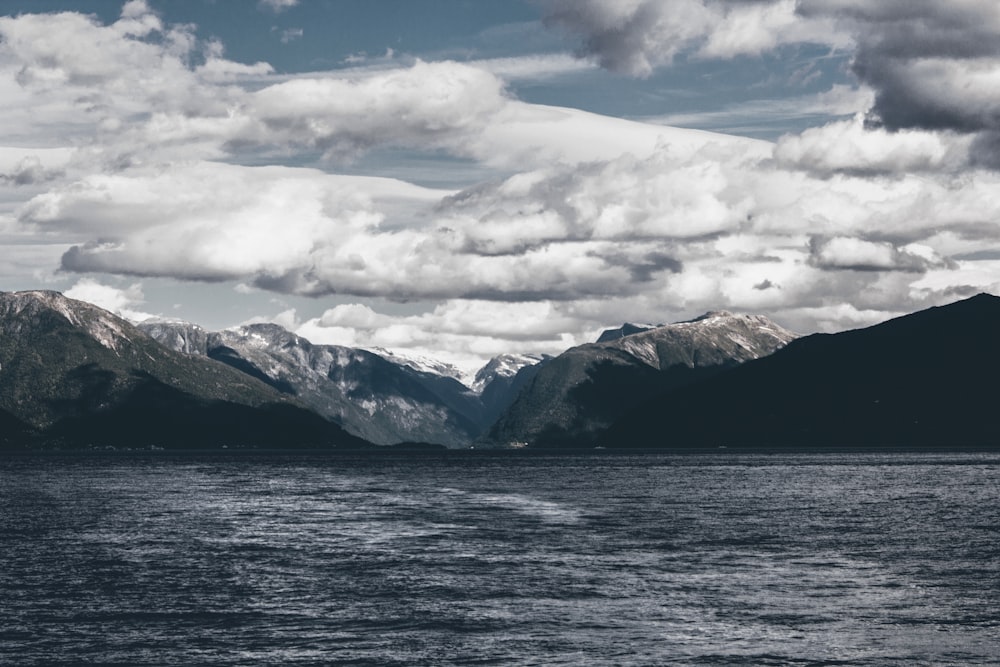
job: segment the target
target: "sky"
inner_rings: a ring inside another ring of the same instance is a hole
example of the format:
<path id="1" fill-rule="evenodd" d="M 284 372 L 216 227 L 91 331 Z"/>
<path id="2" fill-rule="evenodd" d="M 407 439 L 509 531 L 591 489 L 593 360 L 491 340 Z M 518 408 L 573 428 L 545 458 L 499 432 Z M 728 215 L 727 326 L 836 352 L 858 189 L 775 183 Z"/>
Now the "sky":
<path id="1" fill-rule="evenodd" d="M 498 353 L 557 353 L 621 322 L 666 323 L 721 309 L 766 315 L 799 333 L 856 328 L 984 291 L 1000 294 L 1000 4 L 987 0 L 263 0 L 0 0 L 0 290 L 55 289 L 139 321 L 150 316 L 187 320 L 215 330 L 251 322 L 274 321 L 317 343 L 383 348 L 432 357 L 472 370 Z"/>

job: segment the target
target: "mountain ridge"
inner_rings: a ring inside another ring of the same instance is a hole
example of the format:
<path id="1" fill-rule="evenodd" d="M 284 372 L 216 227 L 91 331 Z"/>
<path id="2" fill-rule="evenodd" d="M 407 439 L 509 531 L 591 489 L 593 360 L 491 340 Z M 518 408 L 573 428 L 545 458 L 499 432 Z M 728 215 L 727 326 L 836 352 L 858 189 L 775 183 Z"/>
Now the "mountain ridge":
<path id="1" fill-rule="evenodd" d="M 622 416 L 599 440 L 606 447 L 679 447 L 940 446 L 997 446 L 1000 442 L 1000 419 L 995 418 L 995 379 L 1000 370 L 1000 351 L 995 343 L 1000 335 L 1000 297 L 983 293 L 968 299 L 916 312 L 869 327 L 832 334 L 816 334 L 800 338 L 769 356 L 743 365 L 680 391 L 668 392 Z"/>
<path id="2" fill-rule="evenodd" d="M 796 336 L 763 316 L 713 312 L 698 318 L 614 337 L 574 347 L 548 361 L 491 428 L 483 442 L 500 446 L 574 446 L 578 443 L 588 443 L 636 402 L 651 394 L 687 384 L 729 366 L 769 354 Z"/>
<path id="3" fill-rule="evenodd" d="M 423 364 L 391 355 L 387 357 L 366 349 L 316 344 L 275 324 L 265 323 L 244 325 L 212 333 L 190 323 L 157 321 L 139 324 L 139 328 L 173 349 L 218 360 L 255 377 L 284 393 L 295 396 L 319 414 L 344 426 L 349 432 L 381 445 L 409 442 L 426 442 L 456 447 L 467 446 L 487 425 L 493 404 L 483 405 L 478 394 L 455 378 L 445 365 Z M 489 399 L 505 404 L 503 376 L 510 373 L 510 363 L 505 370 L 494 369 L 488 383 L 495 385 Z"/>
<path id="4" fill-rule="evenodd" d="M 99 444 L 208 447 L 220 445 L 259 446 L 268 443 L 291 446 L 368 446 L 363 442 L 252 377 L 208 359 L 197 361 L 158 344 L 129 322 L 87 302 L 77 301 L 51 291 L 0 292 L 0 406 L 9 445 L 44 441 L 76 446 Z"/>

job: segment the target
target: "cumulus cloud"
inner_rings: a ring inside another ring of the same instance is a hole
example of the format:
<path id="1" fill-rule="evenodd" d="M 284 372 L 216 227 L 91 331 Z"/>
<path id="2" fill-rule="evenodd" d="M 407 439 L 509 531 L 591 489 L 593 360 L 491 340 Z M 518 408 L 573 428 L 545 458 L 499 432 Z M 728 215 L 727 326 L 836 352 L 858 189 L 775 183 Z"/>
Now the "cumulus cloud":
<path id="1" fill-rule="evenodd" d="M 226 60 L 218 43 L 200 44 L 191 25 L 167 25 L 141 0 L 125 3 L 119 20 L 106 26 L 94 17 L 72 12 L 38 15 L 0 16 L 0 95 L 4 100 L 0 112 L 5 144 L 43 148 L 76 147 L 68 172 L 90 172 L 169 158 L 192 150 L 195 155 L 220 155 L 218 129 L 246 92 L 227 83 L 242 77 L 265 76 L 273 70 L 264 63 L 247 65 Z"/>
<path id="2" fill-rule="evenodd" d="M 921 273 L 929 269 L 949 265 L 931 247 L 919 244 L 911 244 L 899 247 L 889 242 L 874 242 L 859 238 L 845 237 L 815 237 L 810 241 L 811 261 L 818 267 L 829 270 L 878 271 L 901 271 Z"/>
<path id="3" fill-rule="evenodd" d="M 676 56 L 724 58 L 769 52 L 784 44 L 823 44 L 852 53 L 851 70 L 874 95 L 866 118 L 869 125 L 893 131 L 906 129 L 974 134 L 974 141 L 965 143 L 970 163 L 1000 168 L 1000 6 L 992 0 L 961 0 L 946 3 L 922 0 L 871 3 L 866 0 L 691 0 L 667 3 L 649 0 L 610 4 L 596 1 L 539 0 L 548 22 L 582 38 L 581 53 L 596 59 L 603 67 L 635 76 L 647 76 L 657 67 L 670 65 Z M 884 136 L 872 136 L 871 145 L 886 144 Z"/>
<path id="4" fill-rule="evenodd" d="M 141 283 L 136 283 L 124 288 L 103 284 L 96 280 L 89 278 L 82 278 L 64 293 L 67 297 L 89 302 L 127 319 L 138 322 L 155 316 L 138 310 L 134 307 L 140 305 L 145 301 Z"/>
<path id="5" fill-rule="evenodd" d="M 658 0 L 638 0 L 610 3 L 599 0 L 539 0 L 547 22 L 582 38 L 581 55 L 595 58 L 602 67 L 634 76 L 647 76 L 657 67 L 670 64 L 679 53 L 688 53 L 705 58 L 728 58 L 739 55 L 758 55 L 783 44 L 809 42 L 841 47 L 849 44 L 849 37 L 824 15 L 819 14 L 814 18 L 805 18 L 797 14 L 795 0 L 679 0 L 669 3 Z"/>
<path id="6" fill-rule="evenodd" d="M 643 308 L 689 314 L 715 307 L 771 310 L 835 299 L 867 289 L 891 273 L 910 275 L 910 283 L 924 273 L 956 266 L 947 257 L 1000 243 L 994 220 L 1000 212 L 1000 176 L 984 171 L 971 175 L 814 175 L 779 163 L 708 147 L 679 159 L 667 147 L 642 160 L 633 156 L 524 172 L 502 180 L 456 192 L 425 189 L 389 179 L 337 176 L 310 169 L 193 163 L 92 177 L 32 198 L 19 212 L 21 223 L 49 232 L 70 231 L 91 240 L 73 246 L 61 259 L 64 270 L 195 280 L 230 280 L 276 292 L 315 296 L 339 294 L 394 299 L 567 303 L 644 298 Z M 905 283 L 896 280 L 881 288 L 884 300 L 911 299 Z M 323 323 L 336 328 L 365 328 L 344 310 Z"/>
<path id="7" fill-rule="evenodd" d="M 184 88 L 192 82 L 183 61 L 192 46 L 193 37 L 188 26 L 165 27 L 144 1 L 136 0 L 125 5 L 120 20 L 107 26 L 97 23 L 95 18 L 72 12 L 41 15 L 27 14 L 15 17 L 0 17 L 0 62 L 17 65 L 16 80 L 25 89 L 38 93 L 58 93 L 73 89 L 88 92 L 80 102 L 81 108 L 94 109 L 109 105 L 128 105 L 129 101 L 144 98 L 157 100 L 164 105 L 170 105 L 179 99 L 185 99 Z M 146 76 L 146 72 L 156 72 L 158 76 Z"/>
<path id="8" fill-rule="evenodd" d="M 884 128 L 866 127 L 862 115 L 851 120 L 835 122 L 821 127 L 808 129 L 799 134 L 787 135 L 780 139 L 775 150 L 775 158 L 784 164 L 820 173 L 850 172 L 869 173 L 955 172 L 965 169 L 970 163 L 970 148 L 973 142 L 971 137 L 951 132 L 934 132 L 925 130 L 907 129 L 891 132 Z"/>
<path id="9" fill-rule="evenodd" d="M 61 175 L 62 171 L 46 169 L 38 155 L 28 155 L 6 169 L 0 171 L 0 184 L 10 184 L 18 186 L 32 185 L 54 180 Z"/>
<path id="10" fill-rule="evenodd" d="M 1000 69 L 1000 6 L 990 0 L 958 0 L 946 3 L 924 0 L 872 3 L 859 0 L 801 0 L 799 11 L 803 16 L 833 18 L 854 34 L 857 44 L 853 64 L 854 73 L 877 90 L 874 112 L 890 128 L 915 127 L 965 130 L 995 128 L 1000 118 L 997 114 L 998 100 L 995 83 Z"/>
<path id="11" fill-rule="evenodd" d="M 249 143 L 261 145 L 301 146 L 322 151 L 333 157 L 343 154 L 350 156 L 374 145 L 420 146 L 460 143 L 463 137 L 483 129 L 506 101 L 503 81 L 484 70 L 452 62 L 426 63 L 417 61 L 412 67 L 379 72 L 356 80 L 341 78 L 301 78 L 272 85 L 250 95 L 239 113 L 242 123 L 228 139 L 234 144 Z"/>
<path id="12" fill-rule="evenodd" d="M 960 0 L 945 3 L 923 0 L 872 3 L 859 0 L 801 0 L 798 13 L 809 19 L 822 18 L 836 21 L 841 28 L 850 32 L 857 41 L 851 68 L 859 78 L 877 92 L 868 122 L 893 130 L 908 129 L 941 130 L 980 134 L 979 141 L 973 145 L 976 160 L 992 167 L 1000 165 L 994 149 L 1000 126 L 1000 5 L 990 0 Z"/>

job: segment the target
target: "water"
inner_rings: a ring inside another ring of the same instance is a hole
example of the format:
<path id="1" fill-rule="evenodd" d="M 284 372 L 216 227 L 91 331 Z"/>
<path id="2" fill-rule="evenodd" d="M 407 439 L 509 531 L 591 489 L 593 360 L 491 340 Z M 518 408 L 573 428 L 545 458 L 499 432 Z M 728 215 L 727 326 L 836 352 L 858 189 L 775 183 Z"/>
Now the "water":
<path id="1" fill-rule="evenodd" d="M 243 665 L 992 665 L 1000 662 L 1000 455 L 878 454 L 657 456 L 492 456 L 451 454 L 431 457 L 19 458 L 0 463 L 0 664 Z"/>

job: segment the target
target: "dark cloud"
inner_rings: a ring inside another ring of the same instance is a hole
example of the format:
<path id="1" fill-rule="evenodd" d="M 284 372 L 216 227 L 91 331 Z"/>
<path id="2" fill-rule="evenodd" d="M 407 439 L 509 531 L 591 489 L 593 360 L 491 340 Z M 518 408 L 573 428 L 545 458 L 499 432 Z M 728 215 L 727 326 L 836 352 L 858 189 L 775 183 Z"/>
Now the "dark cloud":
<path id="1" fill-rule="evenodd" d="M 766 279 L 752 286 L 754 290 L 764 291 L 771 289 L 780 289 L 780 287 L 768 279 Z"/>
<path id="2" fill-rule="evenodd" d="M 672 254 L 662 251 L 650 251 L 637 256 L 625 252 L 609 253 L 590 253 L 595 256 L 599 256 L 603 261 L 610 265 L 624 268 L 628 270 L 631 280 L 638 283 L 646 283 L 652 281 L 656 275 L 664 271 L 675 274 L 682 273 L 684 269 L 684 264 Z"/>
<path id="3" fill-rule="evenodd" d="M 63 171 L 45 169 L 38 158 L 27 157 L 7 173 L 0 173 L 0 184 L 9 184 L 17 186 L 31 185 L 55 180 L 63 175 Z"/>
<path id="4" fill-rule="evenodd" d="M 876 91 L 875 103 L 870 116 L 871 123 L 895 130 L 906 128 L 943 129 L 965 132 L 1000 131 L 1000 88 L 996 85 L 1000 72 L 1000 5 L 994 0 L 962 0 L 946 2 L 935 0 L 800 0 L 798 13 L 807 18 L 826 17 L 840 20 L 854 36 L 857 43 L 852 65 L 853 72 Z"/>
<path id="5" fill-rule="evenodd" d="M 977 136 L 970 147 L 970 159 L 973 166 L 985 167 L 989 169 L 1000 170 L 1000 131 L 995 130 L 982 132 Z"/>
<path id="6" fill-rule="evenodd" d="M 558 28 L 581 39 L 579 54 L 596 60 L 602 68 L 634 76 L 648 76 L 656 67 L 670 64 L 679 53 L 693 54 L 697 57 L 726 58 L 746 54 L 757 55 L 787 43 L 836 43 L 841 40 L 827 26 L 804 19 L 795 22 L 791 3 L 768 0 L 639 0 L 615 3 L 604 0 L 535 0 L 544 12 L 546 25 Z"/>

